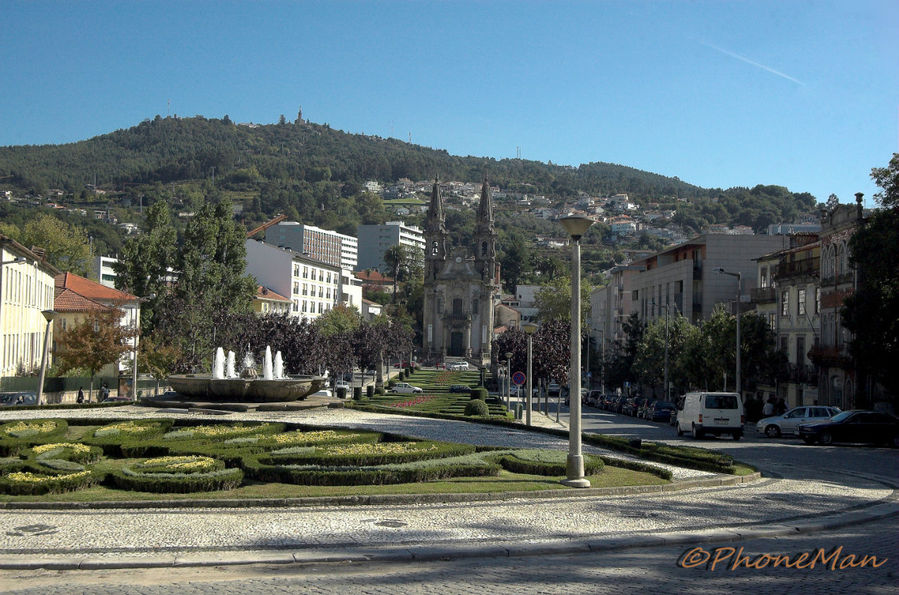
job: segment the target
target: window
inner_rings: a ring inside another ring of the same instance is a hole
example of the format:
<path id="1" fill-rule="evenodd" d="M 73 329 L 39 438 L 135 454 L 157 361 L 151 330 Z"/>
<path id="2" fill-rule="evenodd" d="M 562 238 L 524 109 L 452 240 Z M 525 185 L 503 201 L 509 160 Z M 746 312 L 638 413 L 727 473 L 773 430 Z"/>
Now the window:
<path id="1" fill-rule="evenodd" d="M 781 312 L 781 316 L 789 316 L 789 289 L 782 291 Z"/>
<path id="2" fill-rule="evenodd" d="M 797 306 L 798 310 L 798 314 L 801 316 L 806 314 L 806 289 L 803 288 L 798 290 Z"/>
<path id="3" fill-rule="evenodd" d="M 760 269 L 760 288 L 766 288 L 769 286 L 768 275 L 768 267 L 764 267 Z"/>
<path id="4" fill-rule="evenodd" d="M 806 354 L 805 337 L 797 337 L 796 342 L 796 365 L 803 365 Z"/>
<path id="5" fill-rule="evenodd" d="M 304 266 L 303 269 L 303 279 L 308 278 L 308 267 Z"/>
<path id="6" fill-rule="evenodd" d="M 819 287 L 815 287 L 815 308 L 814 313 L 816 314 L 820 313 L 821 296 Z"/>

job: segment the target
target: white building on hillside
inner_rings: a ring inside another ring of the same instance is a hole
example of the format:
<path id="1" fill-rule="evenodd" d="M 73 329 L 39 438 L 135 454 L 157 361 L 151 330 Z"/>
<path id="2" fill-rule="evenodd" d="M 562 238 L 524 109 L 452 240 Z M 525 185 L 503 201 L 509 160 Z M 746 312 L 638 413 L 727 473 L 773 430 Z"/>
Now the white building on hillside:
<path id="1" fill-rule="evenodd" d="M 358 265 L 355 270 L 363 270 L 374 269 L 386 274 L 391 272 L 384 261 L 384 254 L 391 247 L 397 245 L 407 246 L 424 253 L 425 242 L 422 230 L 413 226 L 408 226 L 400 221 L 391 221 L 381 225 L 360 225 L 357 230 L 359 255 Z"/>
<path id="2" fill-rule="evenodd" d="M 302 255 L 336 266 L 351 270 L 356 270 L 358 258 L 358 243 L 357 238 L 350 236 L 293 221 L 284 221 L 265 230 L 265 242 L 277 246 L 290 249 Z"/>
<path id="3" fill-rule="evenodd" d="M 291 299 L 290 315 L 311 320 L 330 310 L 336 305 L 345 302 L 341 299 L 342 293 L 353 297 L 348 299 L 359 300 L 354 305 L 359 309 L 361 305 L 361 286 L 357 291 L 352 285 L 344 283 L 343 279 L 350 279 L 353 275 L 348 271 L 341 271 L 340 267 L 328 264 L 297 253 L 291 250 L 256 240 L 249 239 L 245 241 L 247 273 L 255 277 L 258 284 L 269 288 L 274 292 Z"/>

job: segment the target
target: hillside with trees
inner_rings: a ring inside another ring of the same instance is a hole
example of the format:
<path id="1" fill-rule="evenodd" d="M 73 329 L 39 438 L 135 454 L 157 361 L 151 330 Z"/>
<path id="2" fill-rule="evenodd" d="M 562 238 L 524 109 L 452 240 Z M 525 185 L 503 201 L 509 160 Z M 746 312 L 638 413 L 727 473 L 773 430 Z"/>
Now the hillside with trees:
<path id="1" fill-rule="evenodd" d="M 400 179 L 423 180 L 438 176 L 443 180 L 480 181 L 487 174 L 492 184 L 506 189 L 545 196 L 558 204 L 584 193 L 595 196 L 626 193 L 639 204 L 654 203 L 677 210 L 676 222 L 696 231 L 709 223 L 744 224 L 761 230 L 770 222 L 787 221 L 814 208 L 815 198 L 806 193 L 796 194 L 783 187 L 759 185 L 753 188 L 704 189 L 673 178 L 611 163 L 589 163 L 574 167 L 517 159 L 452 156 L 446 151 L 410 144 L 399 140 L 342 132 L 327 125 L 281 119 L 276 125 L 236 124 L 226 115 L 223 119 L 156 117 L 132 127 L 71 144 L 0 147 L 0 187 L 44 197 L 50 189 L 58 189 L 77 200 L 91 201 L 93 189 L 105 188 L 108 199 L 146 205 L 160 199 L 195 210 L 215 192 L 224 192 L 242 207 L 246 222 L 259 222 L 277 212 L 340 231 L 352 232 L 359 223 L 379 223 L 387 216 L 380 200 L 362 190 L 364 181 L 392 182 Z"/>

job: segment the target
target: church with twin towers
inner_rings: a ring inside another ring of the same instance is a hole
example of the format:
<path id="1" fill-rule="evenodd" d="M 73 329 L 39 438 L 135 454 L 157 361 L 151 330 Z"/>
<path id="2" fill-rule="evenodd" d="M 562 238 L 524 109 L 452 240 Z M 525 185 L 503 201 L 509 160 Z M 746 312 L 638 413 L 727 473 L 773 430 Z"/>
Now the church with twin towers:
<path id="1" fill-rule="evenodd" d="M 446 228 L 445 213 L 438 183 L 435 179 L 424 229 L 425 249 L 424 261 L 423 354 L 427 360 L 440 360 L 446 357 L 464 358 L 478 365 L 490 362 L 494 323 L 494 309 L 500 298 L 500 278 L 496 255 L 496 233 L 489 185 L 485 176 L 477 214 L 477 222 L 470 246 L 452 248 L 451 231 Z"/>

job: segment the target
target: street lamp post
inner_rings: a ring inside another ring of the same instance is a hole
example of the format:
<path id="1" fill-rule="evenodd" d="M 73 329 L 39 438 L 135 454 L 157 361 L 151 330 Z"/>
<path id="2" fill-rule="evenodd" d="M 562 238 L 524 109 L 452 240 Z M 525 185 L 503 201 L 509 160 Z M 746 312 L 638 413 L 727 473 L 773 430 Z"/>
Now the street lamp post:
<path id="1" fill-rule="evenodd" d="M 670 402 L 669 377 L 669 304 L 664 305 L 666 311 L 665 324 L 665 341 L 664 364 L 664 382 L 665 400 Z"/>
<path id="2" fill-rule="evenodd" d="M 600 369 L 601 377 L 601 388 L 600 388 L 602 395 L 605 395 L 605 391 L 604 378 L 606 362 L 605 353 L 605 343 L 604 328 L 599 330 L 600 335 L 601 357 L 602 360 Z"/>
<path id="3" fill-rule="evenodd" d="M 507 409 L 511 410 L 511 358 L 513 354 L 510 352 L 505 353 L 506 361 L 505 389 L 506 393 Z"/>
<path id="4" fill-rule="evenodd" d="M 50 327 L 54 318 L 58 314 L 53 310 L 45 310 L 41 312 L 47 323 L 45 329 L 41 365 L 37 390 L 37 402 L 40 406 L 42 402 L 43 389 L 46 373 L 49 342 L 49 337 Z"/>
<path id="5" fill-rule="evenodd" d="M 533 347 L 532 342 L 533 334 L 536 329 L 535 325 L 531 323 L 522 324 L 522 328 L 527 334 L 527 367 L 526 390 L 526 425 L 531 427 L 532 421 L 532 389 L 533 385 L 532 376 Z"/>
<path id="6" fill-rule="evenodd" d="M 737 290 L 735 306 L 736 318 L 736 364 L 735 385 L 736 391 L 742 398 L 741 385 L 741 335 L 740 312 L 740 303 L 742 288 L 742 276 L 740 272 L 729 272 L 722 268 L 717 268 L 718 273 L 736 277 L 737 281 Z"/>
<path id="7" fill-rule="evenodd" d="M 594 222 L 592 219 L 582 216 L 570 215 L 559 220 L 572 239 L 571 280 L 571 326 L 569 386 L 570 415 L 569 436 L 569 452 L 566 463 L 567 478 L 561 482 L 569 487 L 590 488 L 590 482 L 584 477 L 584 462 L 582 452 L 581 441 L 580 354 L 581 325 L 580 320 L 580 239 Z"/>

